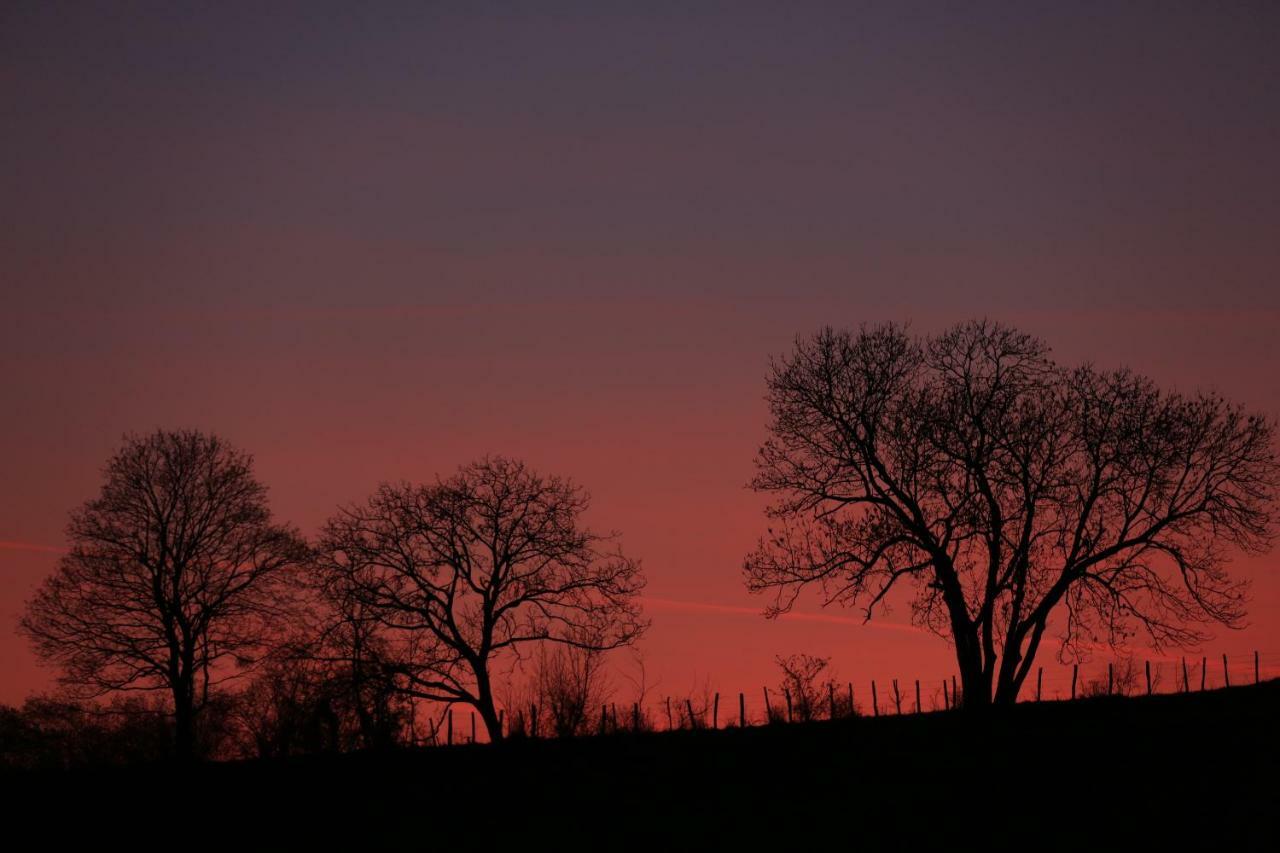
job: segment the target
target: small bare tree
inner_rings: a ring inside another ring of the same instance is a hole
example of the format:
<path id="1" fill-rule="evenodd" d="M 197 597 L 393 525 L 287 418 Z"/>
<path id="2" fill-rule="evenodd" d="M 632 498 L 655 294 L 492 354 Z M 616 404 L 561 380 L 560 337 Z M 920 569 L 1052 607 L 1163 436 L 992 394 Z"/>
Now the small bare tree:
<path id="1" fill-rule="evenodd" d="M 503 737 L 495 701 L 493 665 L 498 658 L 534 644 L 555 644 L 598 652 L 632 643 L 646 629 L 636 599 L 644 584 L 638 561 L 624 556 L 613 542 L 617 534 L 598 534 L 582 525 L 581 516 L 590 503 L 586 492 L 566 479 L 537 474 L 518 461 L 495 456 L 462 467 L 453 477 L 427 485 L 383 485 L 364 504 L 343 509 L 323 527 L 319 570 L 332 595 L 359 603 L 375 621 L 403 690 L 416 697 L 436 702 L 469 704 L 478 711 L 493 742 Z"/>
<path id="2" fill-rule="evenodd" d="M 551 732 L 560 737 L 570 737 L 598 731 L 597 714 L 612 696 L 614 691 L 606 674 L 604 652 L 590 644 L 578 645 L 556 644 L 539 648 L 534 679 L 536 705 L 549 722 Z"/>
<path id="3" fill-rule="evenodd" d="M 827 681 L 821 678 L 829 666 L 830 659 L 806 654 L 795 654 L 784 657 L 779 655 L 774 659 L 784 675 L 779 690 L 789 699 L 792 718 L 796 721 L 806 722 L 819 718 L 826 697 Z"/>
<path id="4" fill-rule="evenodd" d="M 172 701 L 177 755 L 185 759 L 193 756 L 197 715 L 209 701 L 211 685 L 231 676 L 261 648 L 289 602 L 284 575 L 307 558 L 307 547 L 292 528 L 274 523 L 266 501 L 266 488 L 252 476 L 251 459 L 219 438 L 192 431 L 158 432 L 145 436 L 130 436 L 106 467 L 102 492 L 73 514 L 68 529 L 71 549 L 29 602 L 19 625 L 41 657 L 62 668 L 61 682 L 79 695 L 98 696 L 117 691 L 164 690 Z"/>

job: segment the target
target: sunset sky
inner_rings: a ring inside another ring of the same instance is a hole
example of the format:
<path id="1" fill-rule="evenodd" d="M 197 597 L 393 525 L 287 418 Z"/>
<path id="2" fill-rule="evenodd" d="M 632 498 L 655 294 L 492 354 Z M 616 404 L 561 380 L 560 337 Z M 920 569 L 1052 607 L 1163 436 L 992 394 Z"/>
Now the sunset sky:
<path id="1" fill-rule="evenodd" d="M 252 453 L 277 515 L 312 533 L 337 505 L 365 497 L 381 480 L 428 480 L 486 453 L 508 454 L 586 485 L 595 498 L 589 519 L 644 562 L 652 630 L 642 645 L 649 682 L 674 695 L 704 683 L 731 693 L 777 682 L 775 654 L 828 654 L 842 679 L 941 678 L 955 669 L 946 643 L 911 627 L 905 606 L 872 620 L 804 598 L 796 617 L 769 623 L 743 585 L 740 563 L 764 528 L 763 500 L 745 488 L 766 427 L 767 362 L 820 325 L 909 320 L 920 333 L 984 315 L 1043 337 L 1063 362 L 1132 367 L 1170 388 L 1212 388 L 1274 418 L 1280 407 L 1280 6 L 1273 4 L 990 4 L 835 3 L 329 4 L 5 3 L 0 12 L 0 503 L 0 703 L 14 703 L 52 683 L 13 628 L 24 601 L 56 564 L 69 511 L 98 491 L 101 468 L 126 432 L 189 426 L 217 433 Z M 1248 629 L 1221 633 L 1204 652 L 1280 656 L 1280 552 L 1238 564 L 1255 581 Z"/>

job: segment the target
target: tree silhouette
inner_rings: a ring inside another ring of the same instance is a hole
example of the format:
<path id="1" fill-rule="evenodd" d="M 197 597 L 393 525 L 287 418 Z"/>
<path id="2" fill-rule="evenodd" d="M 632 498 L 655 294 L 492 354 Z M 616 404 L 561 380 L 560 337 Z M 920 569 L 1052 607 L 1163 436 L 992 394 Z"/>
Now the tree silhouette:
<path id="1" fill-rule="evenodd" d="M 580 517 L 590 503 L 586 493 L 566 479 L 540 476 L 518 461 L 494 456 L 462 467 L 453 477 L 427 485 L 382 485 L 364 504 L 343 509 L 325 525 L 320 541 L 322 575 L 332 597 L 359 603 L 376 622 L 388 647 L 387 659 L 408 694 L 429 700 L 473 705 L 482 718 L 491 740 L 501 740 L 501 725 L 495 704 L 492 664 L 499 655 L 519 652 L 526 644 L 546 642 L 602 651 L 634 642 L 646 627 L 635 599 L 644 585 L 639 563 L 609 545 L 618 534 L 600 535 L 581 525 Z"/>
<path id="2" fill-rule="evenodd" d="M 266 489 L 252 477 L 250 457 L 216 437 L 192 431 L 158 432 L 142 437 L 130 436 L 107 465 L 101 494 L 73 513 L 67 532 L 72 548 L 28 603 L 19 628 L 30 638 L 38 655 L 62 668 L 61 682 L 74 691 L 96 696 L 116 691 L 167 690 L 172 703 L 177 755 L 192 758 L 197 715 L 209 700 L 211 684 L 235 675 L 235 663 L 244 663 L 263 642 L 288 600 L 280 582 L 285 572 L 306 559 L 306 546 L 291 528 L 273 523 L 266 501 Z"/>
<path id="3" fill-rule="evenodd" d="M 775 524 L 743 564 L 749 590 L 775 593 L 772 616 L 791 608 L 802 586 L 819 587 L 826 602 L 865 607 L 867 618 L 902 581 L 914 586 L 913 618 L 953 642 L 967 707 L 1014 702 L 1050 626 L 1061 638 L 1063 657 L 1083 657 L 1087 640 L 1119 644 L 1138 629 L 1157 646 L 1195 644 L 1208 624 L 1238 625 L 1247 584 L 1226 571 L 1230 548 L 1258 552 L 1270 543 L 1279 480 L 1273 424 L 1211 393 L 1168 393 L 1128 370 L 1068 369 L 1053 363 L 1043 342 L 985 320 L 957 326 L 937 337 L 919 339 L 893 324 L 852 333 L 828 329 L 797 341 L 793 354 L 774 363 L 767 383 L 772 433 L 759 452 L 753 488 L 778 496 L 768 512 Z"/>
<path id="4" fill-rule="evenodd" d="M 590 646 L 554 644 L 538 649 L 533 682 L 535 704 L 547 717 L 549 732 L 558 737 L 569 737 L 590 733 L 601 706 L 608 701 L 613 692 L 604 668 L 604 651 Z"/>

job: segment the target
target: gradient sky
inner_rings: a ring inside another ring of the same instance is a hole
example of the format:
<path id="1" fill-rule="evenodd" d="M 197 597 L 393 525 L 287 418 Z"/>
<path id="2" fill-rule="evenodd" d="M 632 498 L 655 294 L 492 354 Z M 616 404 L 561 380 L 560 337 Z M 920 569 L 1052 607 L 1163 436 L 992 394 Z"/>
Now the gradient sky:
<path id="1" fill-rule="evenodd" d="M 740 562 L 763 527 L 762 500 L 745 489 L 766 424 L 764 381 L 768 359 L 819 326 L 908 319 L 923 332 L 978 315 L 1006 321 L 1045 338 L 1063 361 L 1132 366 L 1168 386 L 1217 389 L 1257 410 L 1280 416 L 1280 6 L 1273 4 L 921 4 L 789 3 L 479 4 L 65 4 L 6 2 L 0 10 L 0 516 L 0 703 L 50 684 L 12 628 L 25 598 L 56 563 L 68 511 L 97 492 L 101 467 L 127 431 L 189 426 L 216 432 L 253 453 L 278 515 L 312 532 L 337 504 L 365 497 L 381 479 L 428 479 L 489 451 L 523 457 L 537 469 L 573 476 L 594 494 L 593 523 L 618 530 L 649 575 L 647 678 L 677 695 L 704 681 L 729 692 L 777 682 L 773 655 L 801 651 L 830 655 L 844 678 L 939 678 L 954 670 L 947 645 L 908 627 L 903 607 L 870 625 L 805 598 L 802 617 L 767 623 L 741 581 Z M 1280 554 L 1240 564 L 1256 581 L 1249 629 L 1220 635 L 1205 651 L 1280 653 Z"/>

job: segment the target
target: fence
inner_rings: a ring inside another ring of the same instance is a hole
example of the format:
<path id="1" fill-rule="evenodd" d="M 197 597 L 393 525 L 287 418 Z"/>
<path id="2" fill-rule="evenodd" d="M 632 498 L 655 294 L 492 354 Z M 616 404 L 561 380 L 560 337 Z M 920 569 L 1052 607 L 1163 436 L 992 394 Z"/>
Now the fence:
<path id="1" fill-rule="evenodd" d="M 786 688 L 764 685 L 759 691 L 721 692 L 708 690 L 699 695 L 664 696 L 652 702 L 604 703 L 590 726 L 591 734 L 745 727 L 792 722 L 914 714 L 953 710 L 964 702 L 958 678 L 950 674 L 921 679 L 875 678 L 860 682 L 821 682 L 820 695 L 795 696 Z M 1123 658 L 1087 667 L 1054 665 L 1038 667 L 1027 676 L 1018 698 L 1018 702 L 1067 701 L 1098 696 L 1132 696 L 1192 692 L 1256 683 L 1280 676 L 1280 653 L 1251 653 L 1210 656 L 1142 659 Z M 483 725 L 478 725 L 476 713 L 448 708 L 414 727 L 418 745 L 449 745 L 487 742 Z M 539 729 L 540 709 L 535 705 L 512 713 L 524 735 L 543 737 L 550 733 Z M 505 732 L 509 732 L 506 708 L 499 713 Z"/>

